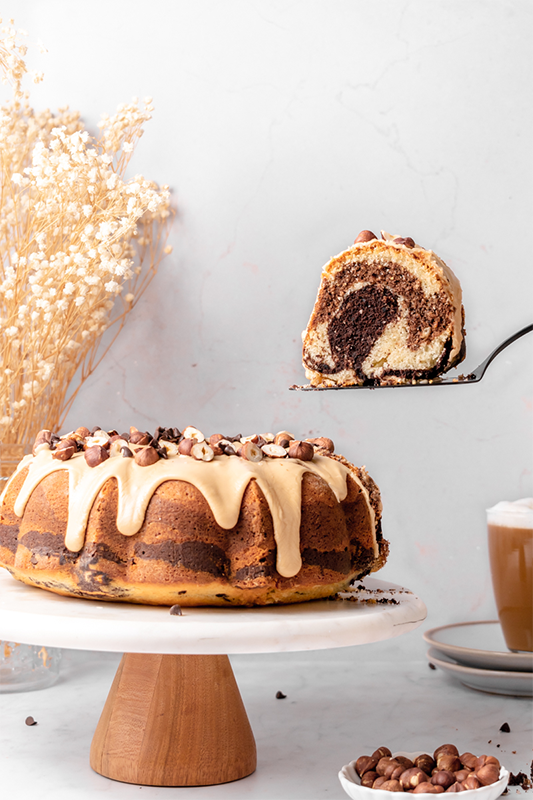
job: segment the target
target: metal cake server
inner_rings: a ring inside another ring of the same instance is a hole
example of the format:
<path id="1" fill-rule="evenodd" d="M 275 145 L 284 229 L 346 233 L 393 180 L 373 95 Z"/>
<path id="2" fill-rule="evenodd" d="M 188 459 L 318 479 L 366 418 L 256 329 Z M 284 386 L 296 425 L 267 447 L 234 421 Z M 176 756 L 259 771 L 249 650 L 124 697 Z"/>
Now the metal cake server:
<path id="1" fill-rule="evenodd" d="M 533 324 L 529 324 L 505 340 L 493 350 L 481 364 L 472 371 L 467 374 L 461 375 L 457 377 L 439 377 L 429 380 L 420 380 L 409 383 L 390 385 L 374 385 L 370 384 L 364 385 L 336 386 L 321 386 L 315 387 L 308 385 L 299 386 L 295 385 L 291 386 L 289 390 L 300 391 L 319 391 L 353 389 L 413 388 L 413 386 L 417 387 L 471 384 L 481 381 L 488 367 L 498 354 L 515 341 L 533 330 Z"/>

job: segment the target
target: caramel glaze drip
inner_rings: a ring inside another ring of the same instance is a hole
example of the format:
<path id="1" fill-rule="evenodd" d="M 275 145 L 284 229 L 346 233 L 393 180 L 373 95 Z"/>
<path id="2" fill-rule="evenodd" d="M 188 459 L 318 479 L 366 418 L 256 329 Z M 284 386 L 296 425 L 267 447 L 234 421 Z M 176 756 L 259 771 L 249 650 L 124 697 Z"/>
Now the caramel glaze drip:
<path id="1" fill-rule="evenodd" d="M 250 480 L 255 479 L 267 500 L 272 517 L 277 548 L 277 571 L 284 577 L 292 577 L 298 573 L 302 565 L 300 553 L 301 483 L 304 472 L 310 472 L 322 477 L 332 489 L 339 503 L 347 496 L 347 474 L 351 475 L 364 493 L 373 524 L 374 517 L 367 491 L 354 472 L 334 458 L 316 455 L 311 462 L 294 459 L 265 459 L 255 463 L 236 456 L 215 456 L 211 462 L 198 461 L 189 456 L 171 456 L 147 467 L 140 466 L 132 459 L 114 455 L 94 468 L 89 468 L 81 451 L 65 463 L 53 459 L 51 450 L 43 450 L 35 456 L 25 456 L 16 471 L 30 467 L 14 507 L 15 514 L 21 518 L 29 498 L 42 479 L 58 470 L 67 470 L 69 477 L 68 521 L 65 542 L 68 551 L 77 552 L 83 547 L 90 509 L 103 485 L 112 478 L 117 479 L 118 493 L 117 529 L 125 536 L 133 536 L 141 528 L 149 501 L 158 486 L 168 480 L 180 480 L 194 485 L 207 500 L 217 523 L 224 529 L 231 529 L 237 524 L 244 492 Z M 377 554 L 374 524 L 374 549 Z"/>

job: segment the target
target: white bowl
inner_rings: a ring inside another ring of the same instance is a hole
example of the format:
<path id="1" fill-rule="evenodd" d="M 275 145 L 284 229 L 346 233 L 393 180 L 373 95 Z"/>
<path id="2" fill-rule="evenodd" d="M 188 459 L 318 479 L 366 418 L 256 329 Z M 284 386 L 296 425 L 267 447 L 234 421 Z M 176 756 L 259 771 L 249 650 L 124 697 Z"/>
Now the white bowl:
<path id="1" fill-rule="evenodd" d="M 360 779 L 355 770 L 355 760 L 342 767 L 338 774 L 339 779 L 344 790 L 352 800 L 391 800 L 391 798 L 398 798 L 401 793 L 361 786 Z M 492 784 L 475 789 L 468 790 L 458 793 L 465 800 L 475 795 L 475 800 L 495 800 L 504 792 L 509 780 L 509 772 L 501 766 L 499 780 Z M 397 751 L 392 757 L 400 755 L 413 760 L 426 751 L 419 751 L 412 753 Z M 425 799 L 434 798 L 440 794 L 419 793 L 416 797 Z M 450 796 L 456 797 L 456 793 L 450 793 Z"/>

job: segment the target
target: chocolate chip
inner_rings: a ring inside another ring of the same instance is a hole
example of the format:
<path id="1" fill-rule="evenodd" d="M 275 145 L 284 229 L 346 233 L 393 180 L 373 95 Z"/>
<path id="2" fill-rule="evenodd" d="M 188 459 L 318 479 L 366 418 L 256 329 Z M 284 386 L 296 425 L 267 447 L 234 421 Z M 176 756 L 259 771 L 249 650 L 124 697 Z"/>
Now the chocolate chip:
<path id="1" fill-rule="evenodd" d="M 511 730 L 509 724 L 506 722 L 504 722 L 500 728 L 499 730 L 502 732 L 510 732 Z"/>
<path id="2" fill-rule="evenodd" d="M 288 696 L 287 695 L 280 691 L 277 691 L 276 695 L 276 699 L 284 699 Z"/>
<path id="3" fill-rule="evenodd" d="M 33 726 L 38 724 L 36 720 L 31 716 L 28 716 L 25 720 L 25 724 L 28 726 Z"/>
<path id="4" fill-rule="evenodd" d="M 436 670 L 436 666 L 433 663 L 429 662 L 428 665 L 430 669 L 435 670 Z"/>
<path id="5" fill-rule="evenodd" d="M 124 446 L 125 447 L 122 447 L 120 451 L 122 456 L 125 457 L 131 458 L 133 457 L 133 453 L 128 447 Z"/>
<path id="6" fill-rule="evenodd" d="M 182 616 L 182 612 L 181 607 L 177 604 L 170 606 L 169 614 L 173 615 Z"/>

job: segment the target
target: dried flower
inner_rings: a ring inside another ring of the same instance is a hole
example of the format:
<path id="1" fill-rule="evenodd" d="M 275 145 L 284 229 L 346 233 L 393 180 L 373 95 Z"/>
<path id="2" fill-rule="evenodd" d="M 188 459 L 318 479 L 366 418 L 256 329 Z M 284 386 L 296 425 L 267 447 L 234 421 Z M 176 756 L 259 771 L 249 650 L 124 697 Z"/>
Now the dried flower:
<path id="1" fill-rule="evenodd" d="M 11 84 L 13 97 L 0 111 L 0 347 L 0 442 L 29 442 L 43 426 L 58 429 L 81 385 L 93 371 L 122 328 L 125 319 L 154 275 L 167 248 L 164 241 L 171 213 L 169 187 L 159 186 L 140 175 L 126 181 L 126 167 L 153 109 L 149 97 L 141 109 L 137 100 L 120 106 L 114 116 L 103 115 L 98 140 L 85 130 L 79 114 L 64 107 L 56 113 L 33 111 L 21 84 L 28 71 L 25 60 L 26 46 L 20 42 L 25 34 L 9 25 L 0 28 L 0 65 L 4 84 Z M 116 325 L 115 335 L 102 354 L 98 349 L 103 332 Z M 67 393 L 76 373 L 77 385 Z"/>

